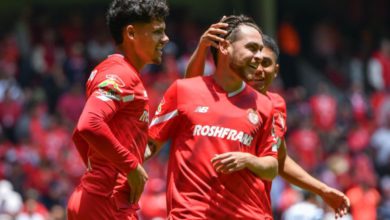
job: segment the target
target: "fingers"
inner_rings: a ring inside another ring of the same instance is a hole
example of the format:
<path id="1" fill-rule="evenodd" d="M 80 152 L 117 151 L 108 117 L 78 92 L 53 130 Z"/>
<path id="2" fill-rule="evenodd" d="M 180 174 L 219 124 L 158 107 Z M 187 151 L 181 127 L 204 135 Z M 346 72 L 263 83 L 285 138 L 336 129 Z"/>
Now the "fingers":
<path id="1" fill-rule="evenodd" d="M 139 200 L 144 189 L 145 182 L 144 182 L 140 184 L 139 185 L 137 188 L 135 195 L 135 199 L 133 203 L 138 203 Z"/>
<path id="2" fill-rule="evenodd" d="M 135 186 L 133 185 L 134 186 L 130 186 L 130 203 L 134 203 L 135 202 L 135 198 L 136 192 L 137 191 Z"/>
<path id="3" fill-rule="evenodd" d="M 225 14 L 221 19 L 220 22 L 224 20 L 226 18 Z"/>
<path id="4" fill-rule="evenodd" d="M 223 154 L 218 154 L 214 156 L 211 160 L 212 163 L 216 162 L 216 161 L 224 159 L 230 157 L 231 154 L 229 153 L 221 153 Z"/>
<path id="5" fill-rule="evenodd" d="M 141 165 L 137 165 L 139 166 L 134 170 L 129 173 L 127 177 L 128 183 L 130 187 L 130 193 L 129 202 L 132 203 L 137 203 L 139 200 L 144 189 L 145 184 L 148 179 L 148 176 L 146 172 Z"/>

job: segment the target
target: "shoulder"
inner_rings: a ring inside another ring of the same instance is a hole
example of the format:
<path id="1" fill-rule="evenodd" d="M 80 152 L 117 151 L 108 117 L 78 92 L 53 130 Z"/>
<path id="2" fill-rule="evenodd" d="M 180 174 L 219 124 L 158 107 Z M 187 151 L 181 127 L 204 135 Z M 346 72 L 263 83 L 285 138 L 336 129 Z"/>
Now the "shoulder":
<path id="1" fill-rule="evenodd" d="M 130 65 L 121 55 L 116 54 L 109 56 L 94 68 L 90 75 L 87 83 L 93 87 L 100 84 L 104 82 L 109 84 L 113 83 L 120 87 L 126 87 L 130 86 L 131 87 L 140 82 L 141 82 L 139 75 L 135 68 Z"/>
<path id="2" fill-rule="evenodd" d="M 277 93 L 269 92 L 267 92 L 267 95 L 270 99 L 275 109 L 279 111 L 286 112 L 286 103 L 283 97 Z"/>
<path id="3" fill-rule="evenodd" d="M 269 97 L 257 91 L 249 86 L 247 86 L 247 93 L 246 95 L 252 99 L 255 99 L 257 108 L 261 115 L 266 116 L 270 115 L 273 111 L 273 105 Z"/>
<path id="4" fill-rule="evenodd" d="M 177 84 L 177 88 L 181 91 L 187 91 L 191 92 L 196 91 L 198 92 L 199 91 L 204 87 L 208 84 L 209 79 L 208 78 L 210 77 L 198 76 L 196 77 L 181 79 L 176 80 L 175 83 Z"/>

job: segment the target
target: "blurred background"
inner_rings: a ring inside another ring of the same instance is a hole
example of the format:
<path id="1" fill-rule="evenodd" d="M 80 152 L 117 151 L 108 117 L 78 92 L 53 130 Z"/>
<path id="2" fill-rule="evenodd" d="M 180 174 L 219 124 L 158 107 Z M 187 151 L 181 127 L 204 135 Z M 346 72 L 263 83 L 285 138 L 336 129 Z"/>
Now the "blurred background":
<path id="1" fill-rule="evenodd" d="M 281 69 L 278 77 L 274 82 L 272 90 L 280 93 L 286 99 L 288 112 L 288 132 L 286 137 L 289 154 L 310 173 L 329 185 L 342 191 L 348 195 L 352 204 L 350 215 L 344 219 L 360 219 L 365 220 L 390 219 L 390 12 L 390 2 L 386 0 L 213 0 L 186 1 L 182 0 L 168 0 L 172 12 L 167 20 L 167 33 L 171 40 L 165 49 L 162 66 L 149 66 L 143 70 L 142 76 L 147 88 L 153 113 L 167 87 L 175 80 L 182 77 L 189 58 L 203 32 L 224 15 L 244 13 L 253 17 L 266 33 L 276 38 L 282 52 L 279 59 Z M 66 218 L 65 213 L 68 196 L 77 184 L 85 169 L 71 140 L 71 134 L 85 101 L 84 84 L 94 66 L 115 50 L 105 23 L 105 12 L 110 0 L 34 0 L 30 1 L 14 0 L 2 0 L 0 4 L 0 219 L 35 220 L 45 219 L 61 220 Z M 140 220 L 165 219 L 165 175 L 169 146 L 159 156 L 146 163 L 150 179 L 141 200 Z M 307 194 L 277 178 L 273 182 L 272 200 L 276 220 L 288 214 L 294 206 L 307 202 L 317 208 L 319 219 L 334 219 L 332 212 L 320 199 Z M 206 67 L 206 74 L 211 74 L 215 68 L 210 58 Z"/>

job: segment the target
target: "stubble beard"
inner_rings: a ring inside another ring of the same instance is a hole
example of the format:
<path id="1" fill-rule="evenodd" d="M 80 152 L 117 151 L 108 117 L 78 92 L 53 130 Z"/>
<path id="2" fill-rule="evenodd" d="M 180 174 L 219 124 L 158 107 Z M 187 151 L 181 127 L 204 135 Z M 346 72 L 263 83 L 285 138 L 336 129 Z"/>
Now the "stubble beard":
<path id="1" fill-rule="evenodd" d="M 246 82 L 249 82 L 253 80 L 254 74 L 248 73 L 246 73 L 245 68 L 243 65 L 238 65 L 233 62 L 230 62 L 229 66 L 238 77 L 242 80 Z"/>

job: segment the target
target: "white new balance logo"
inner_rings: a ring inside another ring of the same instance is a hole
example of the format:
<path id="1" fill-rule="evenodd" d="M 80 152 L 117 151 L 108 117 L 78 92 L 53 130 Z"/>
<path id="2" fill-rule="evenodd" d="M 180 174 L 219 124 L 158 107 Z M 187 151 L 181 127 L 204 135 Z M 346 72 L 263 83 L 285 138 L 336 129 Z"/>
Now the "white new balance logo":
<path id="1" fill-rule="evenodd" d="M 203 113 L 207 113 L 209 108 L 208 106 L 198 106 L 195 110 L 195 112 Z"/>

